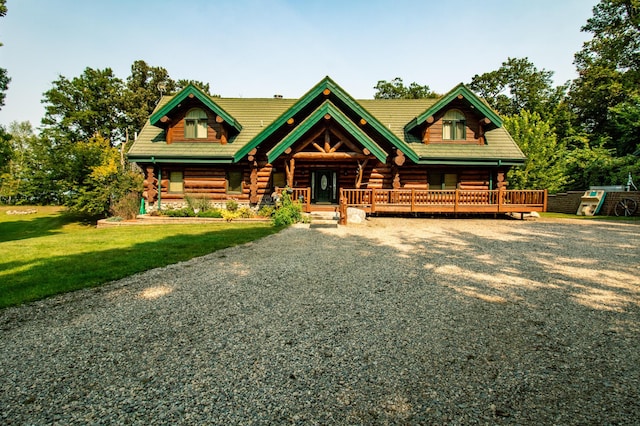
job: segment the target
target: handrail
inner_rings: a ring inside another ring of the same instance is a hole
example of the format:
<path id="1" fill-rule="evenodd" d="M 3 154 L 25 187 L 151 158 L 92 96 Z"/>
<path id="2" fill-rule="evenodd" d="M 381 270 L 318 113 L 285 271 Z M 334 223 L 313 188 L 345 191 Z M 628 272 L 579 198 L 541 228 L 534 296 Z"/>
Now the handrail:
<path id="1" fill-rule="evenodd" d="M 401 207 L 409 212 L 424 211 L 424 207 L 433 207 L 440 206 L 452 208 L 452 212 L 482 211 L 481 207 L 486 207 L 487 211 L 503 212 L 520 210 L 525 211 L 539 210 L 546 211 L 547 197 L 547 190 L 507 190 L 503 189 L 489 190 L 464 190 L 460 189 L 450 190 L 393 189 L 341 189 L 341 200 L 344 199 L 347 206 L 367 208 L 371 213 L 384 207 L 386 211 L 393 211 L 392 207 Z"/>

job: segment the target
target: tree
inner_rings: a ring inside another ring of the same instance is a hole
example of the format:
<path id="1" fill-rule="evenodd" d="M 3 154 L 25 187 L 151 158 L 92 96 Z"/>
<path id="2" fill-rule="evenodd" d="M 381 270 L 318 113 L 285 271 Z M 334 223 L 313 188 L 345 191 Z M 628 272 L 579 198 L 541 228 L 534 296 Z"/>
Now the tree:
<path id="1" fill-rule="evenodd" d="M 593 9 L 593 14 L 581 31 L 593 33 L 593 38 L 583 44 L 582 49 L 575 55 L 574 60 L 579 76 L 573 83 L 569 94 L 570 102 L 576 116 L 575 125 L 583 129 L 592 135 L 593 139 L 607 142 L 605 148 L 615 149 L 615 155 L 620 156 L 633 152 L 638 146 L 638 129 L 632 117 L 639 114 L 637 99 L 640 94 L 640 3 L 636 0 L 601 0 Z"/>
<path id="2" fill-rule="evenodd" d="M 510 133 L 520 148 L 527 157 L 523 166 L 515 168 L 509 171 L 508 178 L 510 185 L 517 189 L 534 189 L 545 188 L 554 193 L 562 189 L 568 180 L 565 170 L 565 147 L 557 140 L 556 135 L 549 121 L 544 121 L 536 111 L 532 113 L 526 110 L 521 110 L 519 114 L 505 118 L 504 126 Z"/>
<path id="3" fill-rule="evenodd" d="M 194 85 L 205 93 L 211 96 L 215 97 L 219 97 L 219 95 L 210 95 L 210 88 L 209 84 L 196 80 L 181 79 L 176 82 L 176 87 L 175 92 L 178 92 L 186 87 L 190 84 Z"/>
<path id="4" fill-rule="evenodd" d="M 11 80 L 6 69 L 4 68 L 0 68 L 0 108 L 5 105 L 5 100 L 6 92 L 8 89 L 8 85 Z M 6 0 L 0 0 L 0 17 L 4 17 L 7 13 Z M 2 43 L 0 43 L 0 46 L 2 46 Z"/>
<path id="5" fill-rule="evenodd" d="M 126 85 L 123 96 L 123 112 L 126 117 L 126 131 L 131 135 L 142 128 L 145 122 L 152 113 L 162 96 L 162 95 L 173 94 L 181 90 L 188 85 L 192 84 L 209 94 L 209 84 L 193 80 L 181 80 L 175 81 L 169 76 L 168 72 L 165 68 L 151 66 L 142 60 L 136 60 L 131 67 L 131 75 L 127 78 Z"/>
<path id="6" fill-rule="evenodd" d="M 405 87 L 401 78 L 397 77 L 390 82 L 383 80 L 378 81 L 375 87 L 376 91 L 374 95 L 374 99 L 412 99 L 433 98 L 437 98 L 439 95 L 431 91 L 428 85 L 420 85 L 413 81 L 408 87 Z"/>
<path id="7" fill-rule="evenodd" d="M 176 86 L 175 82 L 170 78 L 167 70 L 161 67 L 155 67 L 149 66 L 144 60 L 136 60 L 131 67 L 131 74 L 127 79 L 126 87 L 124 91 L 123 102 L 123 107 L 126 117 L 127 125 L 127 129 L 130 134 L 141 129 L 159 101 L 162 95 L 173 92 Z"/>
<path id="8" fill-rule="evenodd" d="M 551 116 L 566 93 L 566 86 L 554 87 L 552 79 L 553 71 L 539 70 L 526 58 L 508 58 L 498 70 L 474 76 L 470 84 L 471 89 L 487 100 L 491 107 L 503 115 L 509 116 L 516 115 L 523 109 L 540 114 L 542 118 L 547 119 Z"/>
<path id="9" fill-rule="evenodd" d="M 123 111 L 123 82 L 113 74 L 112 69 L 97 70 L 87 67 L 81 76 L 70 80 L 63 76 L 59 76 L 58 80 L 53 82 L 53 88 L 44 93 L 45 115 L 42 121 L 44 135 L 50 138 L 57 144 L 72 143 L 88 140 L 98 133 L 105 136 L 114 146 L 124 140 L 126 122 Z"/>
<path id="10" fill-rule="evenodd" d="M 0 126 L 0 172 L 1 174 L 10 163 L 13 153 L 11 142 L 11 135 L 5 130 L 4 126 Z"/>
<path id="11" fill-rule="evenodd" d="M 74 164 L 78 167 L 69 174 L 67 185 L 71 192 L 64 203 L 73 211 L 90 216 L 106 216 L 112 204 L 116 202 L 129 192 L 141 192 L 142 186 L 142 176 L 129 168 L 126 163 L 121 163 L 119 148 L 111 146 L 108 140 L 98 134 L 88 140 L 77 143 L 71 146 L 71 155 L 77 160 Z"/>
<path id="12" fill-rule="evenodd" d="M 51 142 L 34 134 L 33 128 L 29 122 L 11 122 L 8 132 L 11 138 L 10 142 L 12 155 L 6 169 L 0 176 L 0 196 L 5 203 L 16 204 L 26 203 L 33 204 L 57 204 L 60 200 L 60 194 L 59 175 L 56 171 L 59 166 L 59 159 L 57 153 L 51 149 Z"/>

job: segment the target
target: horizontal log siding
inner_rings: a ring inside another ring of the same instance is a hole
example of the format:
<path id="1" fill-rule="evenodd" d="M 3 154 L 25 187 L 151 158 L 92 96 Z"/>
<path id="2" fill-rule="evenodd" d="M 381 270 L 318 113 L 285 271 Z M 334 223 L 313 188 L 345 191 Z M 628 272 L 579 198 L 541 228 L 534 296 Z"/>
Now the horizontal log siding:
<path id="1" fill-rule="evenodd" d="M 174 124 L 168 128 L 167 143 L 172 143 L 177 141 L 200 142 L 214 142 L 221 143 L 223 140 L 223 134 L 226 141 L 226 135 L 224 127 L 219 123 L 216 122 L 215 117 L 210 111 L 205 111 L 207 115 L 208 128 L 207 131 L 207 138 L 193 138 L 185 139 L 185 121 L 183 116 Z"/>
<path id="2" fill-rule="evenodd" d="M 412 189 L 428 189 L 427 176 L 427 172 L 424 168 L 420 167 L 403 167 L 399 168 L 401 188 Z"/>
<path id="3" fill-rule="evenodd" d="M 490 189 L 490 173 L 488 170 L 476 169 L 464 169 L 458 173 L 458 185 L 459 189 L 466 190 L 486 190 Z"/>
<path id="4" fill-rule="evenodd" d="M 185 194 L 204 196 L 213 200 L 223 200 L 231 198 L 248 202 L 251 195 L 251 179 L 252 165 L 232 166 L 229 170 L 243 170 L 243 188 L 242 193 L 227 194 L 226 168 L 222 167 L 167 167 L 162 169 L 162 198 L 168 200 L 182 200 Z M 394 173 L 399 173 L 401 189 L 409 189 L 424 190 L 429 189 L 428 170 L 414 165 L 395 167 L 376 161 L 369 161 L 363 173 L 361 189 L 393 189 Z M 334 170 L 337 174 L 338 188 L 350 189 L 355 188 L 357 173 L 357 164 L 351 162 L 321 163 L 297 162 L 294 175 L 294 188 L 311 188 L 311 175 L 318 170 Z M 455 173 L 458 177 L 458 188 L 464 190 L 490 190 L 490 171 L 486 169 L 469 169 L 437 168 L 438 173 Z M 265 196 L 269 197 L 273 191 L 272 176 L 273 166 L 263 161 L 257 164 L 257 187 L 256 192 L 258 205 L 262 203 Z M 170 171 L 183 171 L 183 193 L 168 193 Z M 278 171 L 284 170 L 284 165 L 277 165 Z M 493 190 L 497 187 L 494 181 Z"/>
<path id="5" fill-rule="evenodd" d="M 231 198 L 243 201 L 247 201 L 249 197 L 250 170 L 247 168 L 242 168 L 243 174 L 243 189 L 242 193 L 235 193 L 227 194 L 227 189 L 226 170 L 223 168 L 211 168 L 187 167 L 183 169 L 177 168 L 167 168 L 162 170 L 162 199 L 173 200 L 183 200 L 185 195 L 192 195 L 205 197 L 214 200 L 223 200 Z M 169 181 L 168 176 L 171 171 L 183 171 L 183 193 L 178 193 L 168 192 Z M 232 170 L 241 170 L 239 167 Z"/>
<path id="6" fill-rule="evenodd" d="M 479 131 L 480 130 L 479 119 L 477 112 L 469 108 L 469 106 L 462 102 L 453 102 L 449 107 L 445 108 L 438 114 L 434 115 L 434 123 L 427 125 L 425 132 L 429 133 L 424 135 L 423 140 L 426 143 L 468 144 L 477 144 L 481 143 Z M 466 123 L 466 140 L 443 140 L 442 135 L 442 117 L 449 109 L 456 109 L 460 111 L 465 115 Z"/>

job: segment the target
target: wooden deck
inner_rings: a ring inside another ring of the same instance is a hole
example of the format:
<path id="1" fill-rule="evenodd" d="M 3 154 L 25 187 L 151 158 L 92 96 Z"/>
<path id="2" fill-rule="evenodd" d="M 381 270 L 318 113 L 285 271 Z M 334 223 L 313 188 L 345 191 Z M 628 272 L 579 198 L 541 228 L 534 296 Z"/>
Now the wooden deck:
<path id="1" fill-rule="evenodd" d="M 346 207 L 355 207 L 363 210 L 368 213 L 423 213 L 446 214 L 468 213 L 489 214 L 543 212 L 547 210 L 547 190 L 541 190 L 430 190 L 408 189 L 341 189 L 339 209 L 342 215 L 346 216 Z M 311 188 L 293 188 L 292 198 L 302 201 L 304 211 L 325 210 L 327 206 L 310 202 Z M 333 209 L 336 205 L 328 207 Z"/>

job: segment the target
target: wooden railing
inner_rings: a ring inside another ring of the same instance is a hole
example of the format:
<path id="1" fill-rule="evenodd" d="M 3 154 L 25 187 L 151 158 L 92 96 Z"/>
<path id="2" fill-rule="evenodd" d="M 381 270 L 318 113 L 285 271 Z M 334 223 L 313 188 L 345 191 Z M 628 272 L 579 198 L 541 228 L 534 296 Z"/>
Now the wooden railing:
<path id="1" fill-rule="evenodd" d="M 290 193 L 289 194 L 292 200 L 296 201 L 301 201 L 302 207 L 303 207 L 303 211 L 307 212 L 311 212 L 311 188 L 307 187 L 305 188 L 289 188 Z M 277 192 L 282 193 L 285 188 L 279 188 Z"/>
<path id="2" fill-rule="evenodd" d="M 346 207 L 356 207 L 364 210 L 368 213 L 382 212 L 393 213 L 526 213 L 534 211 L 547 211 L 547 190 L 458 190 L 380 189 L 340 189 L 340 210 L 346 212 Z M 311 195 L 311 188 L 289 188 L 291 199 L 300 201 L 305 212 L 312 212 Z"/>
<path id="3" fill-rule="evenodd" d="M 379 212 L 421 212 L 444 213 L 494 213 L 546 211 L 547 195 L 546 190 L 444 190 L 394 189 L 341 189 L 341 206 L 361 208 L 370 213 Z"/>

